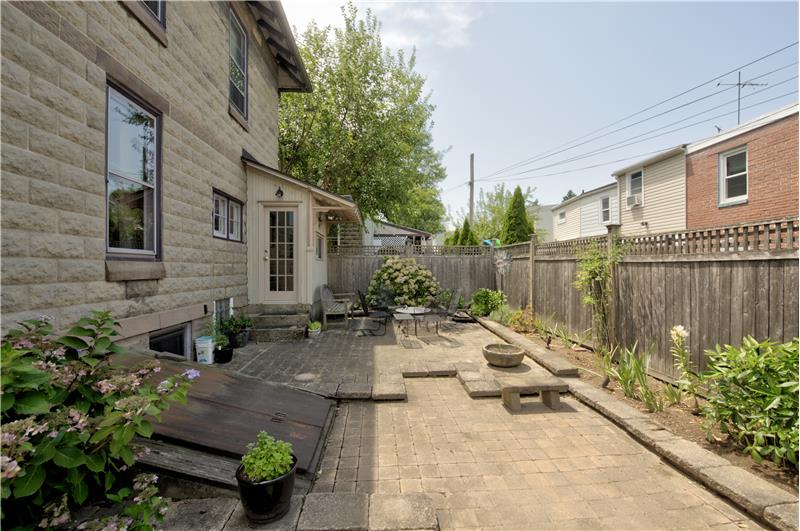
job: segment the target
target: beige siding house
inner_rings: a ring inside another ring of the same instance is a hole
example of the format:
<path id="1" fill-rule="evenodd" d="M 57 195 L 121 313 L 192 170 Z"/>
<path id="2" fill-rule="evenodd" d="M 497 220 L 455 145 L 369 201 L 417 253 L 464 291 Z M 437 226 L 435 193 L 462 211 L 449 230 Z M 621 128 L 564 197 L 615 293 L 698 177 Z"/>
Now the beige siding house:
<path id="1" fill-rule="evenodd" d="M 685 145 L 681 145 L 616 171 L 612 175 L 617 179 L 621 229 L 623 234 L 645 234 L 684 230 L 686 226 Z"/>
<path id="2" fill-rule="evenodd" d="M 316 243 L 330 221 L 355 217 L 353 202 L 299 184 L 271 169 L 278 166 L 278 102 L 282 91 L 309 91 L 311 87 L 280 2 L 30 2 L 2 4 L 2 316 L 5 329 L 22 319 L 48 313 L 61 330 L 91 310 L 109 309 L 122 321 L 122 335 L 129 344 L 146 348 L 165 334 L 177 335 L 188 346 L 212 314 L 259 303 L 292 301 L 313 304 L 313 288 L 325 279 L 324 254 L 315 259 Z M 282 228 L 275 252 L 292 254 L 297 263 L 270 261 L 267 235 Z M 276 197 L 276 186 L 283 187 L 283 198 Z"/>
<path id="3" fill-rule="evenodd" d="M 553 217 L 553 240 L 558 241 L 581 237 L 586 237 L 607 234 L 607 225 L 619 222 L 617 183 L 610 183 L 581 194 L 552 207 Z"/>

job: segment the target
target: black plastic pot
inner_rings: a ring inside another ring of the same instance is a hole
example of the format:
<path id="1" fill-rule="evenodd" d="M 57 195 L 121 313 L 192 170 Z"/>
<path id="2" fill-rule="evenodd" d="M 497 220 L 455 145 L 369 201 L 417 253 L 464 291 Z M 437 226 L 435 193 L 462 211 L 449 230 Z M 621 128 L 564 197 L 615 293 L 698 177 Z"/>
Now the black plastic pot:
<path id="1" fill-rule="evenodd" d="M 254 523 L 266 523 L 279 519 L 289 511 L 294 486 L 297 460 L 293 454 L 293 463 L 290 471 L 282 476 L 271 480 L 255 483 L 248 480 L 243 473 L 243 466 L 239 466 L 236 472 L 236 477 L 241 501 L 248 519 Z"/>
<path id="2" fill-rule="evenodd" d="M 247 345 L 248 339 L 249 331 L 243 331 L 236 334 L 232 334 L 228 336 L 230 342 L 230 346 L 234 348 L 241 348 Z"/>
<path id="3" fill-rule="evenodd" d="M 214 352 L 214 362 L 220 364 L 228 363 L 232 360 L 233 352 L 233 347 L 229 346 L 221 349 L 216 349 Z"/>

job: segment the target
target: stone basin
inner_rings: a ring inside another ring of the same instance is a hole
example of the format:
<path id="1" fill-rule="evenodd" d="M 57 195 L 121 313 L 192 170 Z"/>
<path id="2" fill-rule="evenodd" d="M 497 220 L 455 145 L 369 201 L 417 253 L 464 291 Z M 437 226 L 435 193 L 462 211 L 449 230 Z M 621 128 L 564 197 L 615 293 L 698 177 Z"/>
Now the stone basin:
<path id="1" fill-rule="evenodd" d="M 524 358 L 525 354 L 524 350 L 514 345 L 497 343 L 499 344 L 490 344 L 483 347 L 483 353 L 484 357 L 489 364 L 494 366 L 507 368 L 511 367 L 515 367 L 521 364 Z"/>

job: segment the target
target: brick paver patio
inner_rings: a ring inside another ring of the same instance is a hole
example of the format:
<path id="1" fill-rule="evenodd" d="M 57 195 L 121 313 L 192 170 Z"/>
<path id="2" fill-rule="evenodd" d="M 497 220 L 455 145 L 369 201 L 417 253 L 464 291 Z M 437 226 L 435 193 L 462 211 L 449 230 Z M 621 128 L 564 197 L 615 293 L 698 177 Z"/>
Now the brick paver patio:
<path id="1" fill-rule="evenodd" d="M 471 399 L 455 377 L 404 379 L 408 400 L 399 402 L 341 401 L 312 492 L 401 494 L 424 493 L 431 497 L 441 529 L 762 529 L 744 514 L 664 462 L 600 414 L 566 395 L 556 412 L 534 399 L 528 399 L 521 413 L 510 413 L 497 398 Z M 342 384 L 376 383 L 388 375 L 397 379 L 403 366 L 442 362 L 468 364 L 475 370 L 497 376 L 482 360 L 481 346 L 501 340 L 478 325 L 447 324 L 440 336 L 423 334 L 419 339 L 396 336 L 391 328 L 385 337 L 360 337 L 342 330 L 330 330 L 318 338 L 289 343 L 253 344 L 238 351 L 228 369 L 260 378 L 331 394 Z M 530 370 L 532 362 L 526 358 L 525 366 L 511 371 Z"/>

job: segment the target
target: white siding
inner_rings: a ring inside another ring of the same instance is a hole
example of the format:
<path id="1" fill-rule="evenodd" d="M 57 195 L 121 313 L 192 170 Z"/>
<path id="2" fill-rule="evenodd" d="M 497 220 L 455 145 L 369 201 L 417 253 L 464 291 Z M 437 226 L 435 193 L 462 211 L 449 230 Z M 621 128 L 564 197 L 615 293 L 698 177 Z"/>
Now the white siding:
<path id="1" fill-rule="evenodd" d="M 579 200 L 560 208 L 553 208 L 553 241 L 559 241 L 576 238 L 580 236 L 580 215 Z M 559 212 L 566 211 L 566 220 L 559 224 Z"/>
<path id="2" fill-rule="evenodd" d="M 618 222 L 618 207 L 619 201 L 616 193 L 616 189 L 612 188 L 586 197 L 580 200 L 580 237 L 586 237 L 607 234 L 607 224 Z M 610 220 L 604 223 L 601 218 L 601 203 L 602 199 L 608 197 L 610 202 Z"/>
<path id="3" fill-rule="evenodd" d="M 682 153 L 643 168 L 643 204 L 639 207 L 628 208 L 626 204 L 627 190 L 627 176 L 618 176 L 621 230 L 625 234 L 646 234 L 684 230 L 686 226 L 685 169 L 685 155 Z"/>

